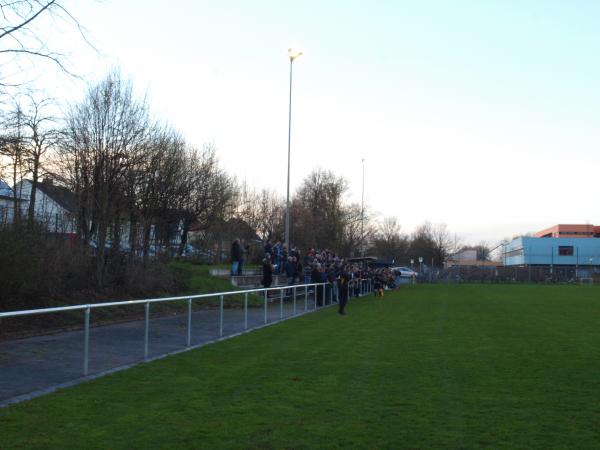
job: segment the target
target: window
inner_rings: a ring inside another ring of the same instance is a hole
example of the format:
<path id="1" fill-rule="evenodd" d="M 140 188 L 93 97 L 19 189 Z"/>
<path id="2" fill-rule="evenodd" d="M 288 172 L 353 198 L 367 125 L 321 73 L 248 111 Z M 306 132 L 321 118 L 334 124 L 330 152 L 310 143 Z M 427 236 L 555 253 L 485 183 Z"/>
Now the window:
<path id="1" fill-rule="evenodd" d="M 558 248 L 558 252 L 559 256 L 573 256 L 574 252 L 574 247 L 572 246 L 559 246 Z"/>
<path id="2" fill-rule="evenodd" d="M 524 254 L 523 248 L 519 248 L 517 249 L 505 252 L 505 256 L 507 257 L 512 257 L 523 256 Z"/>

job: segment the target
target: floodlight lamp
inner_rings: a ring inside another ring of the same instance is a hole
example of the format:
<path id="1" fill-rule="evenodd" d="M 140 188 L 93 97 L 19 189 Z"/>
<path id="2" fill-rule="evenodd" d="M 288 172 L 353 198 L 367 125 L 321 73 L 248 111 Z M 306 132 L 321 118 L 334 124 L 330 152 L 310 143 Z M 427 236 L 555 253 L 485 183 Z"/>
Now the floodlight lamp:
<path id="1" fill-rule="evenodd" d="M 291 48 L 289 49 L 288 50 L 288 54 L 291 61 L 293 61 L 297 58 L 302 55 L 302 52 L 296 49 Z"/>

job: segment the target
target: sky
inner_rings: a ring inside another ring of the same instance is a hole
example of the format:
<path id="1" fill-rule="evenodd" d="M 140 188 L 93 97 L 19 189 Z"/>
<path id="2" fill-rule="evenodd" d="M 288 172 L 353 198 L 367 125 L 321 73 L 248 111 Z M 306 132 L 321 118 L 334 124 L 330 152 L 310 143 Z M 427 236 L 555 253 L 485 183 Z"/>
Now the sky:
<path id="1" fill-rule="evenodd" d="M 595 203 L 600 163 L 599 90 L 600 1 L 423 0 L 419 1 L 200 1 L 68 0 L 64 3 L 82 24 L 98 52 L 49 25 L 49 44 L 68 48 L 71 67 L 82 79 L 46 74 L 35 82 L 66 104 L 82 99 L 86 84 L 102 79 L 109 69 L 118 67 L 139 92 L 148 94 L 154 114 L 180 130 L 191 144 L 215 143 L 224 169 L 257 188 L 271 188 L 285 196 L 287 160 L 289 73 L 288 47 L 295 46 L 304 52 L 293 64 L 291 191 L 316 167 L 330 170 L 349 179 L 348 201 L 361 202 L 362 158 L 365 162 L 365 203 L 379 218 L 395 216 L 406 233 L 422 222 L 443 223 L 465 243 L 496 243 L 506 237 L 539 230 L 557 223 L 600 223 Z"/>

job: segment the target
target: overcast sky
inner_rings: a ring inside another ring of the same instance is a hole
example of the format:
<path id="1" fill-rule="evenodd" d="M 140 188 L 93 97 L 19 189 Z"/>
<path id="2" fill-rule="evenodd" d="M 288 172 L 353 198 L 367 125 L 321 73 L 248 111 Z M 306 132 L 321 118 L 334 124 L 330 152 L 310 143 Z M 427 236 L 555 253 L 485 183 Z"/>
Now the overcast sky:
<path id="1" fill-rule="evenodd" d="M 214 141 L 225 169 L 254 186 L 273 188 L 285 195 L 289 74 L 288 47 L 299 46 L 305 54 L 295 61 L 292 136 L 292 189 L 317 166 L 332 170 L 350 181 L 349 199 L 360 202 L 362 157 L 366 159 L 365 197 L 368 205 L 381 216 L 397 216 L 405 232 L 426 220 L 446 224 L 466 242 L 488 241 L 491 245 L 506 236 L 542 229 L 557 223 L 600 223 L 596 202 L 599 183 L 600 102 L 598 49 L 600 45 L 600 1 L 455 0 L 439 1 L 195 1 L 78 0 L 67 3 L 85 28 L 101 55 L 69 39 L 72 67 L 88 81 L 101 79 L 110 67 L 119 67 L 141 93 L 148 91 L 154 113 L 174 125 L 195 145 Z M 71 101 L 82 97 L 84 83 L 60 78 L 58 83 L 49 75 L 39 80 L 52 95 Z"/>

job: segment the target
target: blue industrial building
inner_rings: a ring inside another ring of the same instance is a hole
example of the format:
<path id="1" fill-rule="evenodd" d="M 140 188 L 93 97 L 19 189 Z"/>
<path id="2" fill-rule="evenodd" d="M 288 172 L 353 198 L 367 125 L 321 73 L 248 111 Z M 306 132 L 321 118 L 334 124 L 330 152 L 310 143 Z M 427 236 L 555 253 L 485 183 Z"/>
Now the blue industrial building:
<path id="1" fill-rule="evenodd" d="M 504 266 L 526 265 L 531 266 L 557 266 L 586 267 L 600 266 L 600 238 L 573 238 L 519 237 L 504 246 L 503 257 Z"/>

